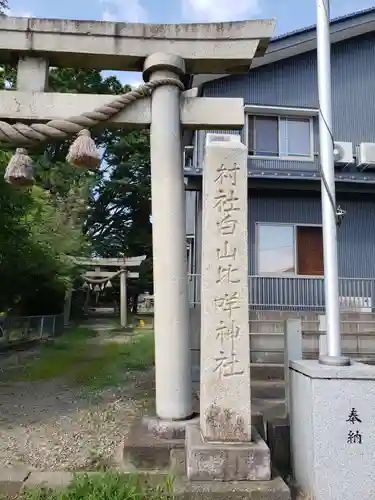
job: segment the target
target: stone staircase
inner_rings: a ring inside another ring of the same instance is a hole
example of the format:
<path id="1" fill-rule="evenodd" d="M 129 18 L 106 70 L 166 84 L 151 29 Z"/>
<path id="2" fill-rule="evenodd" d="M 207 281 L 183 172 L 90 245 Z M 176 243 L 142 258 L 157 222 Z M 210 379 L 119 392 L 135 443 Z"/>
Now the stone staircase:
<path id="1" fill-rule="evenodd" d="M 251 381 L 252 399 L 274 399 L 283 400 L 285 396 L 284 365 L 273 363 L 251 363 Z"/>
<path id="2" fill-rule="evenodd" d="M 319 346 L 319 320 L 320 314 L 315 312 L 261 311 L 255 311 L 250 314 L 249 328 L 250 332 L 251 374 L 252 398 L 256 400 L 265 400 L 266 402 L 281 403 L 285 397 L 284 366 L 284 336 L 285 320 L 292 318 L 301 318 L 302 322 L 304 354 L 304 359 L 317 359 Z M 341 314 L 341 329 L 343 336 L 343 350 L 354 359 L 375 359 L 375 313 L 346 312 Z"/>
<path id="3" fill-rule="evenodd" d="M 251 365 L 251 391 L 254 410 L 268 414 L 271 410 L 272 415 L 281 416 L 285 412 L 284 351 L 284 336 L 285 320 L 292 318 L 301 318 L 304 338 L 304 358 L 317 359 L 319 342 L 319 312 L 265 311 L 251 311 L 249 321 Z M 343 347 L 345 352 L 355 359 L 375 359 L 375 313 L 347 312 L 341 314 L 341 330 L 343 334 Z M 199 393 L 200 335 L 200 306 L 190 309 L 190 324 L 192 335 L 192 356 L 194 389 Z"/>

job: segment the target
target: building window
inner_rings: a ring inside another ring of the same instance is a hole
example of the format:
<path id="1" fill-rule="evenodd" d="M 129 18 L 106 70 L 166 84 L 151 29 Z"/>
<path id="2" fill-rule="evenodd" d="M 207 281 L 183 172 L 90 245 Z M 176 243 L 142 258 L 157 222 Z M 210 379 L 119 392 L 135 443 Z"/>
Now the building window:
<path id="1" fill-rule="evenodd" d="M 258 274 L 262 275 L 266 274 L 287 275 L 319 276 L 324 274 L 323 255 L 323 247 L 322 228 L 319 226 L 297 225 L 291 224 L 267 224 L 259 223 L 257 232 L 258 250 Z"/>
<path id="2" fill-rule="evenodd" d="M 313 159 L 313 124 L 311 118 L 271 116 L 248 115 L 247 122 L 248 134 L 248 155 L 258 157 L 300 159 Z"/>

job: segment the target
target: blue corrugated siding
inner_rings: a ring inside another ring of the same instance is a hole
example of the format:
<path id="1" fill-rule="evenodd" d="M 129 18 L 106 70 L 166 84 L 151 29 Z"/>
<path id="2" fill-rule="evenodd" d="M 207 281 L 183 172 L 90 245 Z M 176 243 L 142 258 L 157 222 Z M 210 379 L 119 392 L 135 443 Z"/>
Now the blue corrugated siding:
<path id="1" fill-rule="evenodd" d="M 333 45 L 331 58 L 332 78 L 333 132 L 336 141 L 351 141 L 355 146 L 362 142 L 375 142 L 375 34 L 370 34 Z M 249 74 L 232 76 L 210 82 L 204 85 L 204 96 L 243 97 L 246 104 L 318 108 L 316 51 L 308 53 L 252 70 Z M 249 168 L 269 169 L 308 170 L 316 167 L 318 163 L 270 160 L 258 160 L 252 159 Z M 318 151 L 317 127 L 315 127 L 315 138 L 314 151 Z"/>
<path id="2" fill-rule="evenodd" d="M 375 202 L 370 201 L 348 200 L 338 198 L 337 203 L 348 212 L 338 230 L 338 249 L 339 271 L 340 277 L 353 278 L 375 278 Z M 262 222 L 316 224 L 321 224 L 321 203 L 320 198 L 304 197 L 296 192 L 294 196 L 271 195 L 265 196 L 252 194 L 249 198 L 248 232 L 249 236 L 249 275 L 257 275 L 256 258 L 257 253 L 255 232 L 256 222 Z M 201 231 L 200 224 L 202 213 L 201 205 L 197 223 L 197 244 L 200 248 Z M 197 249 L 197 272 L 200 273 L 200 250 Z"/>
<path id="3" fill-rule="evenodd" d="M 375 304 L 375 282 L 370 280 L 375 280 L 375 200 L 353 200 L 337 198 L 338 203 L 347 213 L 338 232 L 338 252 L 339 274 L 340 278 L 354 278 L 350 285 L 347 279 L 340 281 L 340 296 L 351 296 L 372 297 L 372 304 Z M 320 198 L 294 193 L 294 195 L 278 193 L 258 194 L 254 192 L 249 197 L 248 231 L 249 253 L 249 275 L 258 276 L 257 257 L 256 222 L 307 224 L 321 224 L 321 205 Z M 260 307 L 273 309 L 278 307 L 301 308 L 301 298 L 306 309 L 324 309 L 324 282 L 319 278 L 301 278 L 297 280 L 290 278 L 281 281 L 276 278 L 255 278 L 250 281 L 250 302 L 256 309 Z M 200 203 L 197 225 L 196 271 L 199 275 L 201 271 L 201 214 L 202 206 Z M 199 301 L 200 288 L 198 283 L 195 301 Z M 190 286 L 195 286 L 195 280 Z"/>
<path id="4" fill-rule="evenodd" d="M 317 95 L 316 56 L 315 51 L 305 54 L 254 69 L 245 75 L 236 75 L 212 81 L 204 85 L 204 96 L 210 96 L 243 97 L 246 104 L 303 107 L 318 107 Z M 334 51 L 332 51 L 332 70 L 335 59 Z"/>
<path id="5" fill-rule="evenodd" d="M 185 191 L 186 209 L 186 234 L 189 235 L 195 235 L 195 221 L 196 217 L 195 216 L 196 196 L 196 192 L 192 191 Z"/>
<path id="6" fill-rule="evenodd" d="M 365 278 L 375 278 L 375 202 L 367 201 L 337 200 L 341 207 L 348 211 L 341 226 L 338 230 L 338 247 L 339 273 L 340 277 Z M 321 224 L 320 198 L 260 196 L 250 196 L 249 202 L 249 272 L 253 275 L 257 275 L 256 262 L 257 252 L 255 234 L 255 226 L 257 222 L 265 222 Z"/>
<path id="7" fill-rule="evenodd" d="M 375 34 L 358 37 L 332 46 L 333 130 L 335 141 L 351 141 L 355 146 L 362 142 L 375 142 Z M 233 76 L 210 82 L 204 86 L 204 96 L 243 97 L 246 104 L 318 108 L 316 53 L 311 52 L 253 70 L 248 75 Z M 348 212 L 338 232 L 339 276 L 346 278 L 368 278 L 375 279 L 375 202 L 363 200 L 338 199 L 338 203 Z M 249 273 L 256 276 L 255 222 L 280 222 L 321 224 L 320 197 L 313 198 L 296 191 L 293 195 L 280 193 L 264 196 L 253 192 L 249 200 Z M 249 161 L 249 168 L 263 169 L 306 170 L 309 165 L 316 168 L 316 163 L 273 160 L 257 160 L 253 159 Z M 199 153 L 203 153 L 204 132 L 200 136 Z M 316 125 L 314 151 L 318 151 L 317 123 Z M 354 166 L 353 175 L 358 177 Z M 198 262 L 197 269 L 201 269 Z"/>

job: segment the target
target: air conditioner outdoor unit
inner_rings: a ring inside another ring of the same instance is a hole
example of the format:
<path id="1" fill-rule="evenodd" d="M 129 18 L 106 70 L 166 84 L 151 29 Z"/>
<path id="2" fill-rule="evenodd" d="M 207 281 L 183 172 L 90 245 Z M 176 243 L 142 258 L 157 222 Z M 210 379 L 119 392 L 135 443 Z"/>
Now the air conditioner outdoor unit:
<path id="1" fill-rule="evenodd" d="M 358 158 L 358 167 L 362 170 L 369 168 L 375 168 L 375 143 L 361 143 L 358 148 L 357 156 Z"/>
<path id="2" fill-rule="evenodd" d="M 334 158 L 335 164 L 340 165 L 354 164 L 353 147 L 352 142 L 334 142 Z"/>
<path id="3" fill-rule="evenodd" d="M 205 142 L 206 146 L 211 142 L 225 141 L 236 142 L 241 142 L 241 138 L 240 134 L 225 134 L 211 133 L 207 133 L 206 136 L 206 140 Z"/>
<path id="4" fill-rule="evenodd" d="M 372 312 L 372 302 L 371 297 L 363 297 L 359 296 L 355 297 L 351 297 L 341 296 L 339 298 L 340 308 L 341 312 Z"/>

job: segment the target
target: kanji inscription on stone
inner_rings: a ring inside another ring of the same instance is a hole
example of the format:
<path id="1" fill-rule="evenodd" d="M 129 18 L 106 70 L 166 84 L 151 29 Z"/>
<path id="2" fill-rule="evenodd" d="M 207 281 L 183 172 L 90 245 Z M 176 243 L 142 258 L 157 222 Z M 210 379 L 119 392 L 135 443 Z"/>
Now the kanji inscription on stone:
<path id="1" fill-rule="evenodd" d="M 247 148 L 238 141 L 218 141 L 209 143 L 206 148 L 205 163 L 203 175 L 202 257 L 201 328 L 201 361 L 200 420 L 203 439 L 213 441 L 226 441 L 225 437 L 227 432 L 229 442 L 236 434 L 239 441 L 251 441 L 250 374 L 248 299 L 247 184 Z M 224 429 L 220 419 L 213 421 L 212 412 L 213 407 L 221 409 L 220 414 L 231 415 L 232 422 L 226 422 Z M 232 432 L 231 427 L 237 425 L 241 421 L 241 432 Z"/>
<path id="2" fill-rule="evenodd" d="M 353 407 L 350 411 L 348 417 L 346 421 L 348 423 L 357 426 L 356 430 L 350 429 L 347 436 L 347 444 L 362 444 L 362 434 L 358 428 L 359 424 L 362 424 L 362 420 L 360 418 L 357 410 Z"/>

